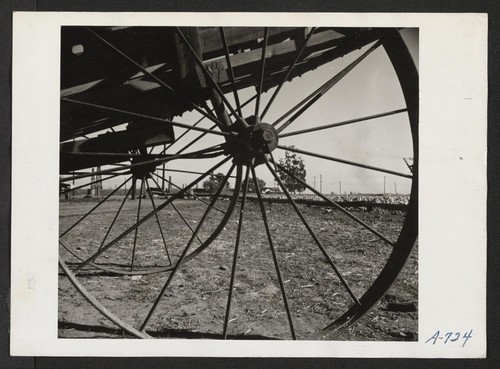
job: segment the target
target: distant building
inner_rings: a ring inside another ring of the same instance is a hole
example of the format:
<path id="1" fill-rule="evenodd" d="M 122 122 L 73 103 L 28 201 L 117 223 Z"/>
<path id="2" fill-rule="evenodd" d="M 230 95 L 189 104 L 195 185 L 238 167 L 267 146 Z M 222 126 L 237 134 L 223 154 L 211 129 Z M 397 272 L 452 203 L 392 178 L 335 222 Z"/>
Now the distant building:
<path id="1" fill-rule="evenodd" d="M 267 194 L 277 193 L 281 193 L 280 189 L 277 187 L 265 187 L 262 189 L 262 193 Z"/>

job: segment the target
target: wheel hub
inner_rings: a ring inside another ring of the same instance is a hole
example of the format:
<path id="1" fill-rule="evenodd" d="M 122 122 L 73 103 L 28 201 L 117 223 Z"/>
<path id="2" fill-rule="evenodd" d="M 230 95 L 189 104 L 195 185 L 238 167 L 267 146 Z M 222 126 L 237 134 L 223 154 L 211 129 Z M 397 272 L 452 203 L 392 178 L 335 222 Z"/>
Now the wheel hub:
<path id="1" fill-rule="evenodd" d="M 253 159 L 255 165 L 263 164 L 266 160 L 266 155 L 268 155 L 278 146 L 278 134 L 275 128 L 271 124 L 260 122 L 253 116 L 245 119 L 248 125 L 244 127 L 239 127 L 238 132 L 238 136 L 228 139 L 226 146 L 226 154 L 233 156 L 235 164 L 250 165 Z"/>
<path id="2" fill-rule="evenodd" d="M 131 167 L 130 170 L 135 179 L 145 179 L 150 178 L 153 176 L 151 175 L 156 169 L 156 163 L 150 163 L 148 164 L 138 165 L 134 167 Z M 136 164 L 140 164 L 152 160 L 146 156 L 143 157 L 136 157 L 131 160 L 132 165 Z"/>

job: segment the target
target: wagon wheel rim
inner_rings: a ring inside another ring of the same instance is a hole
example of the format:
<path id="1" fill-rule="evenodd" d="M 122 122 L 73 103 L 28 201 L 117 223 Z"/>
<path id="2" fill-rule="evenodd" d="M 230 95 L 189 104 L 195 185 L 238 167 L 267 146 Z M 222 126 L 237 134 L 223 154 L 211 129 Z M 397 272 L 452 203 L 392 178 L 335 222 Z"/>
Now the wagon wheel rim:
<path id="1" fill-rule="evenodd" d="M 418 119 L 418 78 L 415 70 L 408 70 L 408 64 L 411 58 L 397 31 L 387 31 L 380 42 L 388 55 L 401 84 L 407 107 L 403 109 L 377 114 L 381 116 L 396 114 L 406 111 L 409 117 L 413 143 L 414 163 L 412 175 L 397 173 L 395 174 L 412 178 L 411 200 L 403 226 L 396 242 L 392 242 L 382 236 L 381 239 L 394 246 L 383 269 L 373 284 L 359 298 L 352 292 L 344 280 L 344 287 L 353 300 L 353 304 L 345 313 L 322 329 L 306 338 L 318 339 L 325 335 L 351 325 L 373 307 L 389 288 L 403 266 L 411 251 L 417 235 L 417 194 L 418 162 L 418 139 L 417 135 Z M 257 188 L 256 163 L 267 167 L 272 174 L 279 165 L 274 159 L 272 153 L 274 149 L 257 154 L 225 147 L 235 162 L 238 172 L 239 183 L 237 189 L 241 188 L 242 167 L 247 166 L 241 203 L 240 219 L 238 226 L 230 285 L 222 336 L 227 339 L 234 278 L 240 236 L 250 172 Z M 287 304 L 287 296 L 282 280 L 279 263 L 276 257 L 266 215 L 265 206 L 257 191 L 262 216 L 271 249 L 290 328 L 291 339 L 297 339 L 294 331 L 292 314 Z M 265 71 L 265 50 L 267 42 L 267 27 L 264 32 L 260 82 L 256 87 L 257 91 L 254 116 L 257 125 L 270 108 L 275 96 L 271 97 L 269 105 L 263 108 L 259 107 Z M 265 125 L 259 133 L 259 146 L 272 144 L 281 149 L 291 149 L 273 142 L 288 126 L 290 118 L 284 123 L 276 121 L 275 130 Z M 222 91 L 215 91 L 223 101 L 224 109 L 230 108 L 233 117 L 238 115 L 243 122 L 247 119 L 242 116 L 237 90 L 232 86 L 236 107 L 231 107 Z M 176 268 L 167 270 L 173 270 L 144 322 L 142 323 L 140 331 L 144 332 L 151 317 L 174 276 Z M 201 246 L 192 253 L 192 258 L 209 246 L 210 242 Z M 365 168 L 394 174 L 394 172 L 383 168 L 376 168 L 364 166 Z M 238 196 L 234 190 L 236 195 L 231 202 L 233 211 Z M 187 256 L 177 264 L 177 268 L 191 257 Z M 361 163 L 346 162 L 345 164 L 363 167 Z M 364 228 L 381 237 L 374 229 L 368 226 Z M 299 109 L 307 107 L 314 97 L 304 103 Z M 364 117 L 353 121 L 364 121 L 372 119 L 372 117 Z M 341 122 L 331 127 L 351 123 L 352 122 Z M 304 151 L 298 151 L 306 155 L 315 154 Z M 334 160 L 338 158 L 328 157 L 324 160 Z M 342 280 L 342 274 L 336 271 L 338 277 Z M 291 133 L 284 132 L 283 136 L 291 136 Z M 244 129 L 237 127 L 239 135 Z M 364 56 L 355 62 L 360 63 Z M 293 199 L 289 198 L 290 202 L 293 206 Z M 231 130 L 222 129 L 223 133 Z M 270 137 L 265 137 L 270 130 Z M 307 226 L 307 220 L 302 223 Z M 371 47 L 376 50 L 377 45 Z M 282 83 L 276 91 L 281 89 Z M 224 41 L 222 28 L 221 35 Z M 295 210 L 299 216 L 300 211 Z M 282 190 L 286 192 L 284 185 Z M 294 114 L 293 110 L 289 115 Z"/>

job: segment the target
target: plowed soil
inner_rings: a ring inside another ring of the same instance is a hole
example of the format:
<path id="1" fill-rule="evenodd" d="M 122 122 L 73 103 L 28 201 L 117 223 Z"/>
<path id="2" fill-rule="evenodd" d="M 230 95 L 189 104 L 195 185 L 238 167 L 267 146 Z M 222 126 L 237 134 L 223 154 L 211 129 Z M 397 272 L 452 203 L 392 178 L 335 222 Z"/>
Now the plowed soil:
<path id="1" fill-rule="evenodd" d="M 335 320 L 355 303 L 348 290 L 359 300 L 376 279 L 392 251 L 392 247 L 351 219 L 338 211 L 321 207 L 299 206 L 308 223 L 334 264 L 333 268 L 289 204 L 266 204 L 266 213 L 293 325 L 298 339 L 305 339 Z M 239 204 L 217 239 L 195 257 L 180 266 L 146 326 L 146 332 L 156 337 L 220 338 L 224 326 L 239 214 Z M 228 328 L 229 338 L 291 338 L 290 326 L 260 208 L 257 203 L 248 201 L 243 221 Z M 133 271 L 147 271 L 153 268 L 175 264 L 199 223 L 207 205 L 195 200 L 176 201 L 176 210 L 169 206 L 161 211 L 158 220 L 153 217 L 139 227 L 134 249 L 134 229 L 94 260 L 101 267 L 129 271 L 132 255 L 134 259 Z M 405 266 L 387 294 L 355 325 L 334 334 L 328 334 L 322 339 L 351 340 L 417 340 L 418 277 L 417 246 L 415 246 Z M 170 272 L 142 275 L 118 275 L 87 265 L 78 274 L 78 279 L 95 298 L 116 315 L 136 328 L 140 327 L 168 279 Z M 59 280 L 59 337 L 82 338 L 117 338 L 129 336 L 94 309 L 76 290 L 60 271 Z M 75 255 L 85 260 L 98 250 L 121 203 L 118 198 L 103 204 L 60 239 L 73 255 L 63 248 L 61 252 L 70 268 L 74 268 L 79 262 Z M 351 208 L 352 213 L 392 241 L 397 240 L 405 216 L 404 212 L 375 209 L 369 212 Z M 69 201 L 60 202 L 60 231 L 64 231 L 95 205 L 97 201 Z M 131 226 L 137 218 L 138 200 L 130 200 L 125 203 L 104 244 L 114 239 Z M 189 251 L 196 250 L 221 222 L 223 212 L 212 211 L 199 231 L 199 240 L 195 238 Z M 151 199 L 142 199 L 140 218 L 152 210 Z M 230 201 L 220 201 L 215 205 L 224 212 Z M 163 238 L 159 230 L 158 222 L 162 225 Z M 339 273 L 348 287 L 343 286 Z M 156 207 L 163 200 L 156 199 Z"/>

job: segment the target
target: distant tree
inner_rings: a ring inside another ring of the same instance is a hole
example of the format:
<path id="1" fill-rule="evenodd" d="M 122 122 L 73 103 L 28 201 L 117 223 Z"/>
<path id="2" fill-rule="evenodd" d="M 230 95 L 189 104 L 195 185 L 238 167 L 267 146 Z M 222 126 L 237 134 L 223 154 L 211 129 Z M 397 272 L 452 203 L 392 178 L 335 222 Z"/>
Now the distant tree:
<path id="1" fill-rule="evenodd" d="M 209 192 L 213 193 L 217 191 L 225 177 L 224 173 L 218 173 L 214 174 L 212 173 L 209 178 L 203 182 L 203 189 Z M 230 184 L 228 180 L 225 185 L 226 189 L 230 187 Z"/>
<path id="2" fill-rule="evenodd" d="M 305 182 L 306 178 L 306 172 L 304 163 L 302 158 L 293 152 L 287 151 L 285 153 L 285 158 L 279 159 L 279 164 L 287 170 L 292 173 L 298 178 Z M 278 170 L 278 174 L 280 178 L 283 182 L 285 186 L 290 192 L 294 193 L 299 192 L 299 193 L 303 192 L 306 188 L 303 184 L 297 181 L 291 177 L 286 173 L 282 171 Z"/>
<path id="3" fill-rule="evenodd" d="M 255 193 L 256 191 L 253 179 L 254 178 L 250 177 L 249 180 L 248 192 Z M 258 187 L 259 185 L 260 192 L 262 192 L 262 189 L 265 187 L 266 183 L 265 181 L 257 177 Z M 245 187 L 245 180 L 243 180 L 241 187 L 242 191 Z"/>

